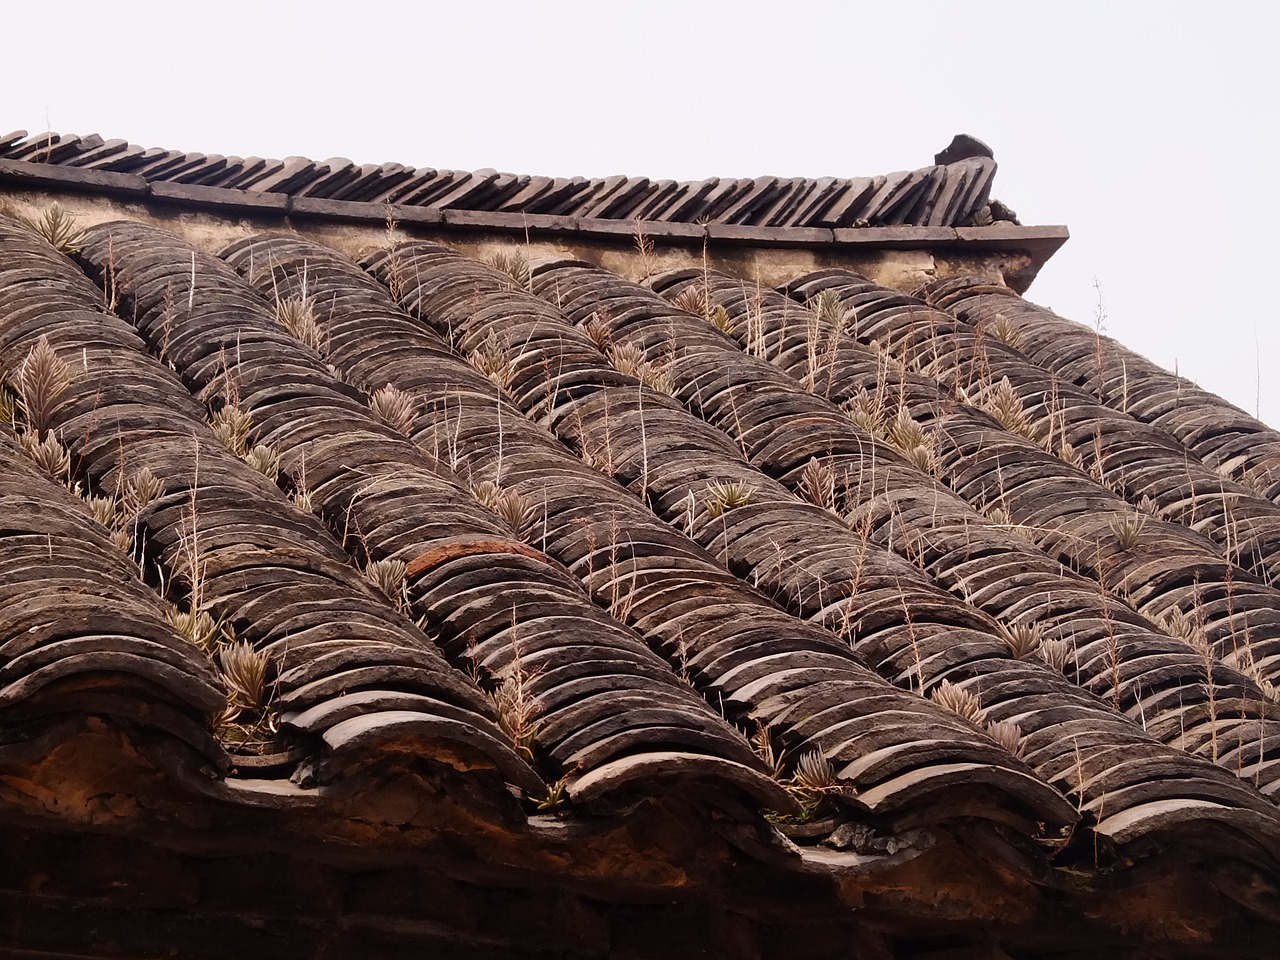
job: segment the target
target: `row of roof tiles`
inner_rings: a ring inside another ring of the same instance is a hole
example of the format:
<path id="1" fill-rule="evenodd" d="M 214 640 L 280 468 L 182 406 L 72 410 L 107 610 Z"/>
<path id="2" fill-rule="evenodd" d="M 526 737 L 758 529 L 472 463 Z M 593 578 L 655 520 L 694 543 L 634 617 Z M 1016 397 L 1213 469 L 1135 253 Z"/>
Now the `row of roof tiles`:
<path id="1" fill-rule="evenodd" d="M 133 551 L 180 588 L 179 602 L 209 611 L 276 664 L 281 719 L 313 740 L 303 779 L 340 777 L 344 762 L 405 743 L 464 767 L 482 762 L 536 795 L 561 776 L 574 800 L 689 776 L 719 780 L 775 808 L 789 805 L 761 754 L 792 764 L 815 749 L 858 797 L 840 801 L 874 814 L 945 820 L 954 797 L 982 793 L 976 815 L 1065 824 L 1081 813 L 1099 832 L 1122 841 L 1185 820 L 1228 823 L 1266 848 L 1276 842 L 1280 820 L 1260 792 L 1275 785 L 1272 625 L 1280 611 L 1267 564 L 1272 505 L 1247 487 L 1231 493 L 1254 528 L 1246 571 L 1225 518 L 1181 512 L 1176 490 L 1149 480 L 1150 519 L 1088 473 L 1109 479 L 1105 438 L 1088 445 L 1079 424 L 1147 439 L 1143 455 L 1157 466 L 1186 448 L 1041 371 L 1016 346 L 995 344 L 961 320 L 847 274 L 825 273 L 796 283 L 802 300 L 831 291 L 821 311 L 726 276 L 674 274 L 642 287 L 585 264 L 548 261 L 520 279 L 431 243 L 375 252 L 363 266 L 300 237 L 253 237 L 211 258 L 154 226 L 119 222 L 90 229 L 79 258 L 101 287 L 21 224 L 5 219 L 0 364 L 14 378 L 43 337 L 75 372 L 35 439 L 65 441 L 73 474 L 99 493 L 121 490 L 145 467 L 164 491 L 133 514 Z M 210 657 L 163 624 L 163 650 L 179 650 L 193 694 L 170 682 L 168 696 L 208 733 Z M 243 411 L 275 484 L 213 431 L 209 410 Z M 138 651 L 110 672 L 161 689 L 170 655 L 121 630 Z M 945 682 L 975 695 L 977 727 L 928 700 Z M 979 409 L 1006 381 L 1030 427 L 1001 422 Z M 382 595 L 350 563 L 402 562 L 403 584 Z M 76 627 L 49 606 L 48 660 L 57 662 Z M 126 568 L 116 544 L 98 535 L 87 570 Z M 1175 608 L 1204 643 L 1176 640 L 1154 623 Z M 369 403 L 386 386 L 408 402 L 400 421 Z M 917 446 L 893 446 L 889 413 L 920 430 Z M 485 483 L 521 507 L 498 515 L 476 495 Z M 285 328 L 277 304 L 305 304 L 309 328 Z M 999 747 L 983 730 L 997 720 L 1016 725 L 1016 739 Z M 50 481 L 41 495 L 74 514 L 80 504 Z M 1064 665 L 1034 655 L 1049 642 L 1070 646 Z M 15 478 L 33 474 L 9 443 Z M 30 538 L 49 518 L 29 505 Z M 42 581 L 33 574 L 25 600 L 38 606 Z M 1133 522 L 1133 543 L 1119 543 L 1119 521 Z M 743 503 L 715 500 L 731 484 Z M 79 587 L 97 597 L 100 573 Z"/>

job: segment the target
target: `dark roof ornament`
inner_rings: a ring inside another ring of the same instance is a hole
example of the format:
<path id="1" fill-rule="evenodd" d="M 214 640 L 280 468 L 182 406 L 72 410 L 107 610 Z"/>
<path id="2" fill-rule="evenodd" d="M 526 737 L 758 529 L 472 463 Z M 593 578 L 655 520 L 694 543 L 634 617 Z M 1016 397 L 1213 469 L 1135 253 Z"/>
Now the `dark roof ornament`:
<path id="1" fill-rule="evenodd" d="M 962 133 L 955 135 L 948 146 L 934 156 L 934 164 L 943 165 L 978 157 L 994 158 L 994 154 L 991 148 L 984 142 L 970 135 Z"/>

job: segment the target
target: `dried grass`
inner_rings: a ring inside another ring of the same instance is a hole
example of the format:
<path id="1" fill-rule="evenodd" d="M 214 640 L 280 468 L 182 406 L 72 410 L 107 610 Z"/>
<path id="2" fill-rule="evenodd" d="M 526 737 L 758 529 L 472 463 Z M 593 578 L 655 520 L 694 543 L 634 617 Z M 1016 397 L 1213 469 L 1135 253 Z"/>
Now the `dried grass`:
<path id="1" fill-rule="evenodd" d="M 276 305 L 275 313 L 277 318 L 293 337 L 323 355 L 325 351 L 325 338 L 316 316 L 314 298 L 294 296 L 282 299 Z"/>
<path id="2" fill-rule="evenodd" d="M 407 437 L 411 435 L 417 416 L 416 404 L 410 394 L 388 383 L 373 393 L 370 399 L 370 405 L 375 418 L 397 432 Z"/>
<path id="3" fill-rule="evenodd" d="M 277 449 L 272 445 L 260 443 L 256 445 L 244 455 L 242 459 L 255 470 L 274 482 L 279 475 L 281 456 Z"/>
<path id="4" fill-rule="evenodd" d="M 236 641 L 222 646 L 218 654 L 218 661 L 222 677 L 227 688 L 232 705 L 239 709 L 257 713 L 266 706 L 266 683 L 270 660 L 265 651 L 257 651 L 247 641 Z"/>
<path id="5" fill-rule="evenodd" d="M 1024 751 L 1022 732 L 1019 726 L 1011 721 L 989 722 L 986 727 L 986 734 L 999 746 L 1015 757 L 1022 758 Z"/>
<path id="6" fill-rule="evenodd" d="M 816 505 L 833 512 L 836 510 L 836 480 L 834 472 L 829 465 L 812 457 L 802 471 L 800 485 L 801 491 L 805 498 Z"/>
<path id="7" fill-rule="evenodd" d="M 227 403 L 211 415 L 210 422 L 215 433 L 222 442 L 238 456 L 242 457 L 247 454 L 249 447 L 249 440 L 253 427 L 252 416 L 234 403 Z"/>
<path id="8" fill-rule="evenodd" d="M 85 238 L 85 230 L 76 226 L 77 219 L 64 211 L 58 203 L 52 203 L 39 218 L 26 220 L 32 229 L 56 249 L 65 254 L 71 254 L 80 251 Z"/>
<path id="9" fill-rule="evenodd" d="M 1021 660 L 1029 660 L 1036 656 L 1043 641 L 1043 629 L 1040 624 L 1030 623 L 1018 623 L 1008 625 L 1000 624 L 1000 633 L 1015 658 Z"/>
<path id="10" fill-rule="evenodd" d="M 981 716 L 981 703 L 973 693 L 945 679 L 931 693 L 931 699 L 938 705 L 960 717 L 975 724 L 979 723 Z"/>
<path id="11" fill-rule="evenodd" d="M 401 610 L 407 603 L 406 579 L 407 575 L 407 564 L 403 561 L 395 559 L 384 559 L 370 562 L 364 568 L 365 578 L 376 587 Z"/>
<path id="12" fill-rule="evenodd" d="M 144 466 L 132 474 L 125 480 L 121 494 L 121 499 L 127 511 L 135 517 L 147 506 L 164 494 L 163 485 L 150 469 Z"/>
<path id="13" fill-rule="evenodd" d="M 27 429 L 35 432 L 42 439 L 52 426 L 52 415 L 58 401 L 72 381 L 73 375 L 70 366 L 58 356 L 45 336 L 41 336 L 38 342 L 28 353 L 19 367 L 15 384 L 18 410 Z"/>
<path id="14" fill-rule="evenodd" d="M 510 251 L 496 251 L 486 258 L 486 263 L 510 277 L 518 289 L 532 291 L 532 280 L 529 264 L 523 253 L 518 250 Z"/>
<path id="15" fill-rule="evenodd" d="M 70 473 L 70 453 L 54 431 L 50 431 L 44 440 L 39 440 L 34 432 L 27 432 L 19 435 L 19 441 L 28 454 L 40 469 L 59 482 L 66 483 Z"/>

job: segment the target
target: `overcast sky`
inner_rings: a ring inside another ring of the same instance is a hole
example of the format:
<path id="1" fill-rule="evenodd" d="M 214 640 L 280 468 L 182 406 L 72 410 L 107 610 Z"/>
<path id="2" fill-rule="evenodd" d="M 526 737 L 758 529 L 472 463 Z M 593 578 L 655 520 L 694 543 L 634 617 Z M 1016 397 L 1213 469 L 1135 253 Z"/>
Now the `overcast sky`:
<path id="1" fill-rule="evenodd" d="M 1252 411 L 1280 425 L 1280 322 L 1269 285 L 1279 251 L 1280 192 L 1271 173 L 1280 145 L 1279 7 L 1260 3 L 932 3 L 535 3 L 221 3 L 210 4 L 80 3 L 7 5 L 0 85 L 0 129 L 96 133 L 141 144 L 221 154 L 310 157 L 559 175 L 631 174 L 684 180 L 716 176 L 854 176 L 921 167 L 959 131 L 989 142 L 1000 166 L 993 191 L 1029 224 L 1067 224 L 1073 237 L 1046 267 L 1027 296 L 1072 318 L 1093 323 L 1101 288 L 1107 333 Z"/>

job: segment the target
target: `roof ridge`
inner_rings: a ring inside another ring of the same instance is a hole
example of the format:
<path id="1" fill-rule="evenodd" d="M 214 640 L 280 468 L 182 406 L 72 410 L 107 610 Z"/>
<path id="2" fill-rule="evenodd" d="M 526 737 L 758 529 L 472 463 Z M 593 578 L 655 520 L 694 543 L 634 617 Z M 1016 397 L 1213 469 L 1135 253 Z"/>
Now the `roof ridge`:
<path id="1" fill-rule="evenodd" d="M 943 152 L 932 165 L 870 177 L 803 177 L 709 178 L 695 182 L 622 175 L 565 179 L 505 173 L 488 168 L 466 171 L 408 167 L 398 163 L 358 164 L 342 156 L 319 161 L 293 155 L 283 160 L 226 156 L 138 146 L 123 140 L 87 135 L 16 131 L 0 137 L 0 159 L 136 175 L 145 181 L 243 189 L 254 193 L 283 194 L 291 197 L 440 207 L 451 210 L 584 216 L 592 219 L 770 227 L 971 226 L 1002 220 L 1019 223 L 1010 209 L 989 199 L 997 162 L 989 155 Z M 576 180 L 579 186 L 566 196 L 566 186 Z"/>

